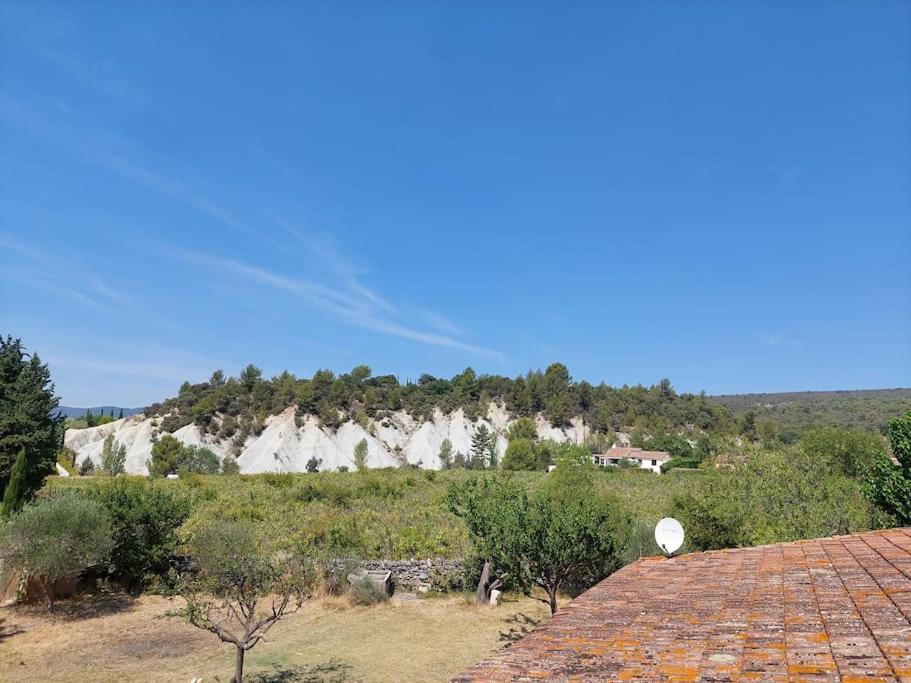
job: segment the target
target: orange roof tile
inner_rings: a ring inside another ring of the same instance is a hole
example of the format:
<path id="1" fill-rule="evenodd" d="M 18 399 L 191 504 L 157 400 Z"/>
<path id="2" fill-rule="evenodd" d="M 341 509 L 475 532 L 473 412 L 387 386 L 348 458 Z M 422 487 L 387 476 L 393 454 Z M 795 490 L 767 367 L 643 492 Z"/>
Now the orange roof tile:
<path id="1" fill-rule="evenodd" d="M 846 536 L 686 555 L 673 558 L 645 558 L 625 567 L 562 608 L 554 618 L 521 640 L 453 680 L 457 681 L 521 681 L 544 676 L 550 680 L 613 681 L 755 680 L 872 681 L 911 681 L 911 529 L 896 529 Z"/>

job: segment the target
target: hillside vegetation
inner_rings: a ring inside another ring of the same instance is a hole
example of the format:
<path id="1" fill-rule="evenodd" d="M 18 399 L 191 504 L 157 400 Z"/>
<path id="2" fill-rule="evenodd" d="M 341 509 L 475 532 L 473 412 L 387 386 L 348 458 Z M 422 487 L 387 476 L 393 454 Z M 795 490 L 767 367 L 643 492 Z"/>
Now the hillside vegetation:
<path id="1" fill-rule="evenodd" d="M 773 424 L 783 440 L 789 441 L 812 426 L 839 425 L 884 432 L 889 421 L 911 410 L 911 388 L 891 389 L 741 394 L 713 396 L 710 400 L 725 407 L 738 419 L 751 412 L 758 421 L 768 420 Z"/>
<path id="2" fill-rule="evenodd" d="M 651 387 L 611 387 L 605 384 L 593 385 L 585 381 L 573 381 L 565 365 L 554 362 L 545 372 L 533 371 L 514 379 L 496 375 L 478 375 L 470 368 L 448 380 L 424 374 L 415 382 L 402 384 L 392 375 L 373 377 L 370 368 L 361 364 L 348 373 L 337 376 L 329 370 L 319 370 L 311 378 L 298 378 L 287 371 L 267 380 L 256 366 L 247 366 L 237 378 L 227 378 L 217 370 L 208 382 L 197 384 L 183 383 L 177 397 L 147 407 L 147 416 L 163 416 L 161 431 L 172 432 L 190 423 L 222 438 L 242 438 L 261 429 L 267 417 L 295 405 L 299 415 L 316 415 L 325 427 L 334 427 L 349 419 L 381 418 L 385 413 L 403 410 L 417 418 L 430 419 L 437 408 L 446 415 L 461 407 L 470 421 L 485 414 L 491 402 L 502 404 L 513 416 L 532 416 L 543 413 L 555 428 L 568 426 L 572 417 L 582 417 L 593 430 L 606 432 L 636 426 L 656 432 L 675 431 L 687 428 L 712 432 L 726 432 L 736 428 L 729 412 L 703 395 L 678 394 L 667 379 Z"/>

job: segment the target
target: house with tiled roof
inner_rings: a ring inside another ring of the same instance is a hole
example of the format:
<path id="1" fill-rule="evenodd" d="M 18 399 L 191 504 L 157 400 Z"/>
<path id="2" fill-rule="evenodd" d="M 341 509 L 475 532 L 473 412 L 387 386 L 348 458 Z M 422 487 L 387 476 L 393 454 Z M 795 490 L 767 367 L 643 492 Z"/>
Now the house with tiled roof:
<path id="1" fill-rule="evenodd" d="M 602 453 L 592 455 L 594 463 L 599 466 L 616 466 L 625 461 L 630 463 L 634 466 L 650 470 L 657 473 L 661 473 L 661 465 L 671 459 L 670 453 L 659 451 L 649 451 L 633 447 L 613 447 Z"/>
<path id="2" fill-rule="evenodd" d="M 746 548 L 641 559 L 620 570 L 573 601 L 532 633 L 456 678 L 458 682 L 497 681 L 911 681 L 911 529 L 894 529 L 853 535 Z"/>

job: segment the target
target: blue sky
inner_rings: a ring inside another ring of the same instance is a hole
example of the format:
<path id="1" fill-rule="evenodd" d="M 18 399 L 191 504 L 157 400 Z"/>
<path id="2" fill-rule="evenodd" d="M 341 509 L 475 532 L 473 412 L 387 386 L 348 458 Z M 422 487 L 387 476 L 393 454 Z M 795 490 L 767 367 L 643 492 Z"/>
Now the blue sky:
<path id="1" fill-rule="evenodd" d="M 201 381 L 219 366 L 232 374 L 251 361 L 267 372 L 345 371 L 360 363 L 404 379 L 427 372 L 448 377 L 466 367 L 511 375 L 563 360 L 575 377 L 621 385 L 670 378 L 677 389 L 709 393 L 910 386 L 911 370 L 911 4 L 898 2 L 692 3 L 345 2 L 279 3 L 2 3 L 0 7 L 0 332 L 14 334 L 49 360 L 64 403 L 140 405 L 172 395 L 182 380 Z"/>

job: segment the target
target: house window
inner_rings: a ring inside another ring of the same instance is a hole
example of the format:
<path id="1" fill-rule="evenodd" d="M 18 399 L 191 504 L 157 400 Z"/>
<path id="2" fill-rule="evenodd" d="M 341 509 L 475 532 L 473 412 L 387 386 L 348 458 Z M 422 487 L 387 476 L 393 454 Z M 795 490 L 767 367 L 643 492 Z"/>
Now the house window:
<path id="1" fill-rule="evenodd" d="M 657 466 L 657 460 L 653 459 L 651 462 L 652 467 Z"/>

